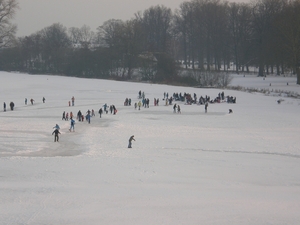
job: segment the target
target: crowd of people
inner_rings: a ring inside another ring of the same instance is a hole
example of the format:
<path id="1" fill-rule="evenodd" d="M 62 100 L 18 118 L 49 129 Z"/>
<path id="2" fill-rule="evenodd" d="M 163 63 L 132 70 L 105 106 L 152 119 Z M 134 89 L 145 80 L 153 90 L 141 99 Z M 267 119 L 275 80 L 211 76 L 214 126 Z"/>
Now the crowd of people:
<path id="1" fill-rule="evenodd" d="M 138 93 L 138 97 L 139 101 L 134 103 L 134 108 L 139 110 L 142 108 L 140 107 L 149 108 L 150 104 L 150 99 L 145 97 L 145 93 L 140 91 Z M 154 106 L 158 106 L 159 102 L 159 99 L 154 98 Z M 143 100 L 140 100 L 141 99 Z"/>
<path id="2" fill-rule="evenodd" d="M 207 95 L 203 96 L 202 96 L 198 99 L 197 95 L 195 92 L 193 95 L 189 93 L 175 93 L 175 91 L 171 97 L 168 92 L 164 92 L 162 100 L 165 102 L 165 106 L 172 105 L 173 105 L 173 112 L 176 113 L 181 113 L 181 109 L 179 103 L 180 102 L 181 102 L 186 105 L 190 105 L 195 104 L 200 105 L 204 105 L 204 109 L 205 113 L 207 113 L 209 104 L 220 103 L 224 102 L 231 103 L 236 103 L 236 97 L 230 96 L 225 96 L 224 92 L 220 92 L 215 98 L 211 99 L 211 97 Z M 135 103 L 134 104 L 134 108 L 140 110 L 142 106 L 146 108 L 149 108 L 149 99 L 145 97 L 145 93 L 140 90 L 138 93 L 138 99 L 142 99 Z M 159 104 L 159 98 L 154 98 L 154 106 L 158 106 Z M 230 110 L 230 113 L 232 113 L 232 110 Z"/>
<path id="3" fill-rule="evenodd" d="M 193 94 L 193 96 L 189 93 L 183 93 L 185 94 L 179 93 L 173 93 L 173 96 L 170 98 L 168 98 L 168 93 L 164 93 L 164 98 L 168 99 L 169 103 L 170 104 L 172 100 L 186 102 L 184 103 L 189 105 L 193 104 L 204 105 L 207 103 L 213 104 L 214 103 L 219 103 L 223 102 L 232 103 L 236 103 L 236 97 L 230 96 L 226 96 L 226 99 L 224 92 L 220 92 L 215 98 L 211 99 L 211 97 L 207 95 L 204 96 L 206 97 L 200 96 L 199 100 L 196 93 Z"/>
<path id="4" fill-rule="evenodd" d="M 88 121 L 86 122 L 91 123 L 91 118 L 96 116 L 95 113 L 94 109 L 90 110 L 89 108 L 85 114 L 81 112 L 81 110 L 78 111 L 76 115 L 76 120 L 79 122 Z M 62 120 L 66 121 L 70 120 L 70 126 L 69 131 L 71 132 L 75 132 L 75 116 L 72 111 L 69 112 L 63 111 L 62 116 Z M 107 114 L 109 108 L 110 113 L 115 115 L 117 112 L 115 105 L 111 105 L 109 106 L 105 103 L 99 110 L 98 112 L 101 119 L 101 117 L 104 112 Z M 58 142 L 59 138 L 58 139 L 58 134 L 60 134 L 59 129 L 60 129 L 58 124 L 55 125 L 52 135 L 55 134 L 54 138 L 54 142 Z M 68 102 L 69 107 L 74 106 L 75 106 L 75 98 L 74 96 L 70 99 L 72 100 Z"/>
<path id="5" fill-rule="evenodd" d="M 225 96 L 224 92 L 219 93 L 214 99 L 211 99 L 210 96 L 202 96 L 198 99 L 196 94 L 192 95 L 188 93 L 174 93 L 170 98 L 168 93 L 164 91 L 162 100 L 165 101 L 165 106 L 173 105 L 173 113 L 181 114 L 181 108 L 179 102 L 189 105 L 194 104 L 200 105 L 204 105 L 205 114 L 208 109 L 208 104 L 219 103 L 223 102 L 232 103 L 236 103 L 236 97 L 230 96 Z M 95 117 L 95 113 L 94 109 L 90 110 L 88 109 L 85 114 L 79 110 L 76 115 L 74 115 L 72 111 L 69 112 L 63 111 L 62 116 L 62 120 L 66 121 L 70 121 L 70 125 L 69 132 L 75 131 L 75 116 L 79 123 L 80 122 L 86 121 L 91 124 L 91 118 Z M 134 108 L 139 110 L 143 107 L 148 109 L 150 105 L 150 100 L 146 97 L 145 93 L 140 90 L 138 93 L 138 101 L 134 103 Z M 101 106 L 98 112 L 101 119 L 103 113 L 108 114 L 108 113 L 116 115 L 117 110 L 114 104 L 108 106 L 106 102 L 103 106 Z M 54 136 L 54 143 L 59 141 L 60 128 L 57 123 L 52 133 Z M 69 107 L 75 106 L 75 98 L 74 95 L 68 103 Z M 131 106 L 131 98 L 126 98 L 124 102 L 124 106 Z M 159 98 L 154 98 L 153 106 L 159 106 Z M 13 111 L 15 106 L 13 102 L 10 102 L 10 107 Z M 134 136 L 131 136 L 129 143 L 130 148 Z M 30 102 L 32 106 L 34 104 L 35 100 L 31 98 Z M 6 104 L 4 101 L 3 108 L 6 112 Z M 41 102 L 45 103 L 45 97 L 43 97 Z M 25 98 L 25 105 L 27 105 L 27 98 Z M 233 113 L 232 109 L 229 109 L 229 113 Z"/>
<path id="6" fill-rule="evenodd" d="M 13 111 L 15 107 L 15 106 L 14 102 L 10 102 L 9 106 L 10 106 L 11 111 Z M 4 102 L 3 105 L 3 111 L 6 112 L 6 102 Z M 33 101 L 35 100 L 31 98 L 30 101 L 31 105 L 33 105 L 35 101 Z M 45 104 L 45 100 L 46 100 L 44 96 L 42 99 L 43 104 L 44 102 Z M 27 98 L 25 98 L 25 105 L 27 105 Z"/>
<path id="7" fill-rule="evenodd" d="M 131 106 L 131 98 L 126 98 L 124 102 L 124 106 Z"/>

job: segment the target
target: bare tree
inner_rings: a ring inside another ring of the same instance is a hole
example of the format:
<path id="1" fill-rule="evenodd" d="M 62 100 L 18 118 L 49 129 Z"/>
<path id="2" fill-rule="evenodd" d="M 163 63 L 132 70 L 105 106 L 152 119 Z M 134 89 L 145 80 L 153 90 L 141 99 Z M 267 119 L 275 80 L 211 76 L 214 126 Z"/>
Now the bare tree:
<path id="1" fill-rule="evenodd" d="M 257 0 L 254 4 L 252 8 L 253 23 L 253 36 L 252 36 L 254 43 L 256 43 L 255 47 L 257 56 L 257 63 L 259 67 L 259 71 L 258 76 L 264 76 L 264 70 L 267 63 L 271 63 L 267 61 L 274 52 L 272 52 L 272 48 L 270 40 L 274 34 L 274 20 L 278 14 L 282 11 L 285 1 L 283 0 Z"/>
<path id="2" fill-rule="evenodd" d="M 174 16 L 174 20 L 175 28 L 178 33 L 179 38 L 179 42 L 182 46 L 182 52 L 185 65 L 186 69 L 190 65 L 190 61 L 192 64 L 192 68 L 195 69 L 195 62 L 197 53 L 197 49 L 202 48 L 199 45 L 199 39 L 200 41 L 199 34 L 202 32 L 199 32 L 199 24 L 197 24 L 197 17 L 199 14 L 197 10 L 197 2 L 184 2 L 180 5 L 180 9 L 176 12 Z"/>
<path id="3" fill-rule="evenodd" d="M 67 34 L 67 28 L 62 25 L 58 23 L 57 23 L 45 28 L 38 32 L 38 33 L 41 37 L 41 46 L 42 58 L 45 63 L 46 67 L 46 71 L 51 72 L 57 73 L 61 73 L 62 69 L 62 67 L 65 63 L 67 50 L 71 48 L 71 42 Z"/>
<path id="4" fill-rule="evenodd" d="M 12 24 L 11 21 L 14 17 L 17 9 L 19 8 L 17 0 L 0 0 L 0 48 L 7 47 L 11 45 L 15 39 L 15 37 L 17 26 Z"/>
<path id="5" fill-rule="evenodd" d="M 95 34 L 91 29 L 89 26 L 85 25 L 83 25 L 80 30 L 81 32 L 82 43 L 85 47 L 89 47 L 91 45 L 94 38 Z"/>
<path id="6" fill-rule="evenodd" d="M 68 34 L 69 32 L 70 39 L 73 44 L 76 44 L 80 43 L 81 37 L 81 35 L 80 28 L 74 27 L 72 27 L 68 29 Z"/>
<path id="7" fill-rule="evenodd" d="M 171 34 L 170 36 L 171 29 L 172 13 L 171 9 L 164 6 L 158 6 L 152 7 L 144 11 L 143 16 L 141 19 L 144 28 L 144 32 L 146 36 L 146 42 L 145 51 L 154 52 L 169 52 L 170 48 L 170 42 Z"/>
<path id="8" fill-rule="evenodd" d="M 120 41 L 120 32 L 121 34 L 124 26 L 124 22 L 121 20 L 111 19 L 109 20 L 104 22 L 103 25 L 98 27 L 97 29 L 99 38 L 109 49 L 109 53 L 108 57 L 110 61 L 110 74 L 111 76 L 120 77 L 124 76 L 123 67 L 123 57 L 122 52 L 120 55 L 120 49 L 122 45 Z"/>
<path id="9" fill-rule="evenodd" d="M 89 26 L 85 25 L 84 24 L 81 28 L 71 27 L 68 31 L 70 38 L 73 44 L 79 44 L 84 48 L 90 48 L 95 41 L 96 37 L 95 33 L 93 32 Z"/>
<path id="10" fill-rule="evenodd" d="M 32 35 L 19 38 L 19 41 L 20 51 L 22 55 L 22 59 L 23 59 L 22 65 L 24 65 L 24 69 L 28 72 L 32 72 L 41 71 L 42 67 L 41 48 L 42 47 L 41 42 L 41 35 L 37 33 L 36 34 L 32 34 Z"/>
<path id="11" fill-rule="evenodd" d="M 142 49 L 143 43 L 142 39 L 143 40 L 145 36 L 142 28 L 142 24 L 137 19 L 133 19 L 128 21 L 127 21 L 123 24 L 121 32 L 119 33 L 120 41 L 120 50 L 123 57 L 122 56 L 123 66 L 123 72 L 122 77 L 124 77 L 126 73 L 127 74 L 127 78 L 131 78 L 133 71 L 134 66 L 136 66 L 137 62 L 138 55 L 144 50 Z"/>
<path id="12" fill-rule="evenodd" d="M 250 52 L 249 54 L 250 44 L 249 38 L 251 35 L 251 31 L 250 27 L 251 21 L 251 10 L 249 6 L 243 3 L 231 3 L 229 9 L 229 26 L 228 26 L 230 34 L 230 38 L 231 42 L 230 44 L 232 51 L 233 58 L 236 66 L 236 72 L 238 73 L 241 66 L 243 70 L 245 65 L 246 66 L 250 59 Z"/>
<path id="13" fill-rule="evenodd" d="M 120 31 L 120 27 L 122 27 L 124 22 L 121 20 L 111 19 L 109 20 L 104 22 L 102 26 L 97 27 L 98 35 L 104 42 L 110 48 L 117 46 L 118 42 L 118 32 Z"/>
<path id="14" fill-rule="evenodd" d="M 290 66 L 297 75 L 297 84 L 300 84 L 300 24 L 300 2 L 295 0 L 291 0 L 288 5 L 278 17 L 275 21 L 275 25 L 278 33 L 281 36 L 284 49 L 286 51 L 285 58 L 287 62 L 288 66 Z"/>

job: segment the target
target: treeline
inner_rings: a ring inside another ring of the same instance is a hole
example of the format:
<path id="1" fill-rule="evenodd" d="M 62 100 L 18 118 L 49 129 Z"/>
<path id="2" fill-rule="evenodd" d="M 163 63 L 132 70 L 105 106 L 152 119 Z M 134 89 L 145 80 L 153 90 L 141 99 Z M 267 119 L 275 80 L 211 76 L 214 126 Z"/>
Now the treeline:
<path id="1" fill-rule="evenodd" d="M 29 36 L 18 38 L 14 45 L 0 50 L 0 69 L 24 71 L 29 73 L 58 74 L 72 76 L 123 79 L 131 79 L 137 75 L 145 80 L 158 81 L 179 81 L 183 78 L 179 75 L 184 68 L 199 71 L 226 71 L 233 68 L 237 73 L 249 71 L 249 67 L 258 67 L 258 76 L 264 76 L 269 73 L 280 74 L 288 70 L 297 74 L 297 83 L 300 84 L 300 0 L 258 0 L 248 3 L 232 3 L 216 0 L 194 0 L 183 2 L 177 10 L 173 12 L 170 8 L 158 5 L 135 14 L 133 19 L 126 21 L 112 19 L 105 22 L 94 33 L 87 25 L 80 28 L 67 28 L 60 24 L 54 24 Z"/>

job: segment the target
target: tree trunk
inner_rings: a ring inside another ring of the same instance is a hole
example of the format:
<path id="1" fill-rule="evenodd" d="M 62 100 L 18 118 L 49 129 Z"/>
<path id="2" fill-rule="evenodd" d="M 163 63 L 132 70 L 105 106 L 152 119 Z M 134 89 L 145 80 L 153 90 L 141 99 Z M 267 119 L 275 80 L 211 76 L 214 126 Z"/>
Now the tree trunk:
<path id="1" fill-rule="evenodd" d="M 280 67 L 278 63 L 276 65 L 276 69 L 277 71 L 276 70 L 277 75 L 280 75 Z"/>
<path id="2" fill-rule="evenodd" d="M 261 62 L 259 65 L 259 69 L 258 76 L 262 76 L 260 77 L 264 76 L 264 72 L 263 74 L 264 70 L 264 66 Z"/>
<path id="3" fill-rule="evenodd" d="M 271 73 L 273 76 L 274 73 L 274 69 L 272 64 L 271 66 Z"/>
<path id="4" fill-rule="evenodd" d="M 281 74 L 284 74 L 284 64 L 282 62 L 281 67 Z"/>
<path id="5" fill-rule="evenodd" d="M 298 67 L 296 68 L 297 78 L 297 84 L 300 85 L 300 68 Z"/>

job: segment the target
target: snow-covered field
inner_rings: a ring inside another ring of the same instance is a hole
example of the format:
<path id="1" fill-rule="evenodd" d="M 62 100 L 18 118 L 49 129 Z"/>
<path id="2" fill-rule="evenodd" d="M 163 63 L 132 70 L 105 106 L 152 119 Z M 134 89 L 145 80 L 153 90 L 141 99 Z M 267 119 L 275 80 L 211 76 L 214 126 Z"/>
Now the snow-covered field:
<path id="1" fill-rule="evenodd" d="M 51 76 L 42 76 L 0 72 L 1 86 L 0 101 L 7 103 L 7 112 L 0 111 L 0 224 L 21 225 L 27 224 L 34 225 L 49 224 L 62 225 L 137 224 L 150 225 L 156 224 L 175 225 L 179 224 L 248 225 L 296 225 L 300 223 L 300 118 L 300 100 L 282 97 L 266 96 L 260 93 L 251 93 L 213 89 L 199 89 L 173 86 Z M 172 106 L 164 106 L 163 93 L 196 93 L 198 97 L 208 95 L 213 99 L 222 91 L 237 98 L 237 104 L 220 103 L 208 105 L 208 113 L 204 114 L 204 106 L 179 103 L 182 113 L 174 115 Z M 284 89 L 289 88 L 299 94 L 300 90 L 295 77 L 268 77 L 264 80 L 255 76 L 249 77 L 235 76 L 232 85 Z M 76 121 L 75 132 L 69 132 L 70 121 L 61 121 L 63 111 L 77 113 L 79 109 L 83 112 L 94 109 L 96 113 L 105 103 L 115 105 L 118 111 L 116 115 L 104 114 L 100 120 L 98 113 L 91 119 L 91 123 Z M 139 90 L 143 91 L 150 100 L 150 108 L 134 109 L 133 104 L 138 101 L 137 96 Z M 55 142 L 52 133 L 55 124 L 59 124 L 61 128 L 60 143 Z M 127 148 L 130 135 L 136 135 L 132 150 Z M 126 97 L 132 99 L 132 106 L 122 106 Z M 160 98 L 160 106 L 153 106 L 153 98 Z M 67 106 L 73 95 L 75 99 L 75 106 Z M 8 106 L 12 100 L 15 104 L 15 110 L 11 111 Z M 35 101 L 32 106 L 29 101 L 32 97 Z M 278 99 L 284 99 L 280 104 L 276 103 Z M 228 114 L 229 109 L 233 110 L 233 114 Z M 26 97 L 29 104 L 23 103 Z M 47 100 L 42 103 L 43 96 Z"/>

